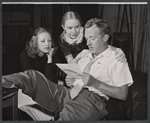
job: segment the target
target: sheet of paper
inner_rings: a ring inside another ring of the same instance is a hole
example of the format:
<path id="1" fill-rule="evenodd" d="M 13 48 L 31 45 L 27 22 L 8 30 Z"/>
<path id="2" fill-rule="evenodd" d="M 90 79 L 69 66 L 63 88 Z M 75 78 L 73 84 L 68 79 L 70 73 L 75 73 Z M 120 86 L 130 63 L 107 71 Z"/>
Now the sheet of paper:
<path id="1" fill-rule="evenodd" d="M 71 63 L 73 64 L 56 64 L 61 70 L 65 72 L 68 76 L 73 77 L 77 77 L 78 74 L 82 74 L 82 72 L 79 67 L 76 63 Z"/>

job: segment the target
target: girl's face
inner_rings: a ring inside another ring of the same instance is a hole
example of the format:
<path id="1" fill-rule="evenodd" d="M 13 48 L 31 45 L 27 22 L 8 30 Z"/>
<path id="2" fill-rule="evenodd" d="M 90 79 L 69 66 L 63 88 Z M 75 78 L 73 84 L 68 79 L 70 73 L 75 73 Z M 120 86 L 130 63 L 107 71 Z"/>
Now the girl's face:
<path id="1" fill-rule="evenodd" d="M 37 41 L 39 50 L 44 53 L 49 53 L 50 49 L 51 49 L 52 41 L 50 34 L 46 32 L 42 32 L 44 33 L 40 33 L 37 37 L 38 37 L 38 40 Z"/>
<path id="2" fill-rule="evenodd" d="M 67 35 L 71 38 L 73 39 L 77 37 L 79 34 L 81 26 L 79 20 L 77 19 L 68 19 L 70 20 L 66 20 L 63 26 L 62 26 L 64 30 L 65 30 Z"/>

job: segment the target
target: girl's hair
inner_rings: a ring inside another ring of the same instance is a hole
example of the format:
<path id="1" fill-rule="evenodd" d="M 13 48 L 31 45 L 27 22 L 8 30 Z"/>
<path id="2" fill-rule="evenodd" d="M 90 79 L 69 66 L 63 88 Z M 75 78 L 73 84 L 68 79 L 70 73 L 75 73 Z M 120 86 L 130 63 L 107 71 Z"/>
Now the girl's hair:
<path id="1" fill-rule="evenodd" d="M 66 20 L 72 19 L 76 19 L 79 20 L 81 26 L 82 24 L 82 23 L 80 15 L 78 13 L 71 11 L 69 11 L 65 13 L 62 18 L 61 25 L 64 26 Z"/>
<path id="2" fill-rule="evenodd" d="M 87 22 L 84 27 L 85 28 L 89 28 L 93 26 L 94 25 L 96 25 L 101 31 L 103 35 L 106 34 L 110 35 L 110 25 L 103 19 L 93 18 L 88 21 Z"/>
<path id="3" fill-rule="evenodd" d="M 51 34 L 45 29 L 40 27 L 35 30 L 33 35 L 30 41 L 28 43 L 27 41 L 26 47 L 28 56 L 34 58 L 36 57 L 36 54 L 40 53 L 40 49 L 39 51 L 37 40 L 38 40 L 38 35 L 42 33 L 46 33 Z"/>

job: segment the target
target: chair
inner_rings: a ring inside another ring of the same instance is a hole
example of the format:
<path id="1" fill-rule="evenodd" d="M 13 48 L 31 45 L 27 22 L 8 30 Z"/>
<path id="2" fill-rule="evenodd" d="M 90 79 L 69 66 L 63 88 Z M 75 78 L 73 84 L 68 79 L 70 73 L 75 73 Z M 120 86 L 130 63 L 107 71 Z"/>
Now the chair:
<path id="1" fill-rule="evenodd" d="M 17 92 L 19 90 L 16 88 L 6 88 L 2 87 L 2 120 L 16 120 L 18 119 L 17 115 L 18 111 L 17 109 L 18 101 L 17 102 L 18 98 Z"/>
<path id="2" fill-rule="evenodd" d="M 111 98 L 110 98 L 106 107 L 106 108 L 108 112 L 108 114 L 105 118 L 105 120 L 132 120 L 133 113 L 132 96 L 131 89 L 129 86 L 128 92 L 128 96 L 126 100 L 127 101 L 122 101 L 117 99 Z"/>

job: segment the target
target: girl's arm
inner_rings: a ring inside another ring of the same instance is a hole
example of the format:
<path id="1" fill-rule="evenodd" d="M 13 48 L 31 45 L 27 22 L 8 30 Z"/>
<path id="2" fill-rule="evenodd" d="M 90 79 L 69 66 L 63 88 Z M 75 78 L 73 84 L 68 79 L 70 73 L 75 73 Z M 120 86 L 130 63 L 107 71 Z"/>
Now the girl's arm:
<path id="1" fill-rule="evenodd" d="M 118 47 L 111 46 L 112 50 L 116 51 L 116 55 L 115 53 L 116 57 L 116 58 L 118 61 L 125 62 L 127 61 L 125 54 L 121 48 L 116 48 Z"/>
<path id="2" fill-rule="evenodd" d="M 66 56 L 65 57 L 68 63 L 72 63 L 73 59 L 74 61 L 72 54 L 70 54 Z"/>
<path id="3" fill-rule="evenodd" d="M 56 78 L 56 71 L 55 73 L 56 67 L 54 63 L 53 64 L 53 60 L 54 56 L 53 58 L 54 48 L 51 48 L 50 52 L 47 54 L 48 60 L 47 61 L 47 65 L 46 66 L 44 75 L 50 80 L 55 83 L 59 83 L 58 82 Z"/>

